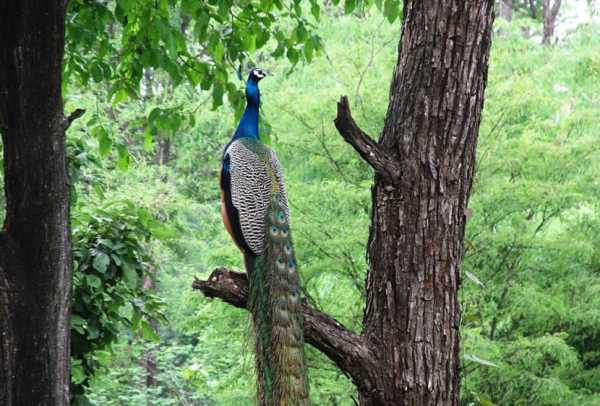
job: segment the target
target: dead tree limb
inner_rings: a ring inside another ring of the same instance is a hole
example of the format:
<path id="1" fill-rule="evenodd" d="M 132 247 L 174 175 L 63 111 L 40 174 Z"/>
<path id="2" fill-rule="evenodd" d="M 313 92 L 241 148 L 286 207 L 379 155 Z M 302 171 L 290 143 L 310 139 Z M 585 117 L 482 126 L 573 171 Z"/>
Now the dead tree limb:
<path id="1" fill-rule="evenodd" d="M 336 128 L 345 141 L 349 143 L 370 166 L 383 178 L 393 185 L 400 178 L 400 168 L 396 161 L 390 157 L 380 146 L 376 141 L 375 141 L 358 126 L 352 117 L 348 100 L 346 96 L 342 96 L 337 105 L 337 116 L 334 121 Z"/>
<path id="2" fill-rule="evenodd" d="M 375 389 L 374 380 L 377 374 L 375 367 L 376 363 L 373 355 L 370 351 L 363 336 L 355 334 L 333 318 L 308 305 L 305 301 L 303 305 L 305 338 L 307 342 L 325 354 L 362 390 L 369 392 Z M 248 293 L 248 280 L 245 274 L 231 271 L 224 268 L 216 268 L 206 280 L 195 279 L 191 287 L 202 292 L 207 298 L 218 298 L 238 308 L 246 309 Z"/>

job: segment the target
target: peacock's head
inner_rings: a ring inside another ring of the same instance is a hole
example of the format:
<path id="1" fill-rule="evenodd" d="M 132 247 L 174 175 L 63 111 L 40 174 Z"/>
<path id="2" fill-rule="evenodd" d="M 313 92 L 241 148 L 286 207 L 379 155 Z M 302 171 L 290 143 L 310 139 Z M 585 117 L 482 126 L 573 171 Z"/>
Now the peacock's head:
<path id="1" fill-rule="evenodd" d="M 250 71 L 247 83 L 246 84 L 246 99 L 249 104 L 259 106 L 260 104 L 260 91 L 258 87 L 258 82 L 266 76 L 266 72 L 261 69 L 255 68 Z"/>
<path id="2" fill-rule="evenodd" d="M 251 82 L 257 83 L 261 80 L 267 75 L 265 70 L 259 68 L 255 68 L 251 70 L 249 74 L 248 81 Z"/>

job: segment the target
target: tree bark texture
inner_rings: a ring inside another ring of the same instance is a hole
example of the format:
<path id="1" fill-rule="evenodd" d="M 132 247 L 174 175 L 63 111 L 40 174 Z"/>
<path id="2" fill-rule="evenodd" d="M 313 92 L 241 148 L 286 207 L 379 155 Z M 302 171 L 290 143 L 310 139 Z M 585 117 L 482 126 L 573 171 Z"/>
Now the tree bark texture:
<path id="1" fill-rule="evenodd" d="M 364 319 L 364 335 L 380 361 L 382 391 L 377 395 L 360 394 L 363 405 L 457 405 L 459 393 L 459 341 L 458 330 L 460 315 L 458 302 L 459 268 L 462 259 L 465 217 L 475 164 L 475 154 L 487 75 L 493 17 L 493 0 L 476 0 L 418 1 L 405 1 L 403 28 L 398 60 L 391 87 L 389 107 L 379 145 L 399 163 L 402 176 L 393 184 L 388 183 L 376 169 L 371 230 L 368 248 L 370 271 L 367 278 L 367 303 Z"/>
<path id="2" fill-rule="evenodd" d="M 551 0 L 543 0 L 542 4 L 543 12 L 543 35 L 542 44 L 546 46 L 550 46 L 554 38 L 554 33 L 556 24 L 556 20 L 560 9 L 561 4 L 561 0 L 554 0 L 554 3 L 551 3 Z"/>
<path id="3" fill-rule="evenodd" d="M 65 151 L 65 130 L 69 123 L 62 111 L 61 81 L 66 0 L 50 0 L 41 2 L 30 0 L 6 0 L 0 3 L 0 36 L 2 43 L 0 50 L 0 131 L 3 139 L 6 207 L 6 217 L 0 236 L 0 404 L 8 406 L 35 405 L 61 406 L 69 404 L 69 370 L 71 270 L 69 227 L 69 192 Z"/>
<path id="4" fill-rule="evenodd" d="M 460 315 L 457 295 L 468 200 L 473 178 L 476 147 L 486 84 L 494 8 L 494 0 L 405 0 L 403 26 L 398 59 L 391 86 L 388 112 L 380 139 L 376 142 L 360 129 L 352 117 L 347 97 L 340 98 L 335 125 L 342 136 L 375 171 L 375 183 L 372 189 L 372 220 L 367 250 L 370 266 L 366 282 L 367 297 L 362 333 L 358 335 L 348 331 L 336 321 L 305 305 L 305 333 L 307 341 L 330 357 L 357 385 L 361 406 L 393 406 L 457 405 L 459 397 L 459 341 L 458 330 Z M 239 307 L 245 307 L 242 275 L 217 269 L 208 281 L 196 281 L 194 286 L 208 296 L 221 298 Z"/>

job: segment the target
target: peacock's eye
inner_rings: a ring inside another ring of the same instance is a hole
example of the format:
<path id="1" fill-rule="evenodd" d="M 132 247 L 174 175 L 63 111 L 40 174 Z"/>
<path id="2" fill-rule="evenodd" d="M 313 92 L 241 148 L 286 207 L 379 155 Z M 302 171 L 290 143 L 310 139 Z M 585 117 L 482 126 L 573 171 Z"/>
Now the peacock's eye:
<path id="1" fill-rule="evenodd" d="M 276 235 L 278 231 L 277 227 L 273 226 L 271 228 L 271 233 L 275 235 L 275 233 Z"/>
<path id="2" fill-rule="evenodd" d="M 285 268 L 285 264 L 286 264 L 282 257 L 278 257 L 276 261 L 277 266 L 280 270 L 284 270 Z"/>
<path id="3" fill-rule="evenodd" d="M 292 248 L 290 244 L 288 242 L 284 247 L 284 251 L 287 255 L 291 254 L 292 250 Z"/>
<path id="4" fill-rule="evenodd" d="M 283 237 L 287 237 L 288 233 L 288 229 L 283 229 L 282 228 L 281 233 Z"/>
<path id="5" fill-rule="evenodd" d="M 291 271 L 295 270 L 296 264 L 295 266 L 295 261 L 292 259 L 291 258 L 288 262 L 288 266 Z"/>

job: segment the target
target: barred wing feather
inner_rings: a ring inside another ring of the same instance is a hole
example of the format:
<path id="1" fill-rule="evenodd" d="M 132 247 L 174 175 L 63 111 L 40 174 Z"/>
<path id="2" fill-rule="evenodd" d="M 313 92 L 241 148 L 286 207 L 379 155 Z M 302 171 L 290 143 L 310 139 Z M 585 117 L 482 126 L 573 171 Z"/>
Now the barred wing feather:
<path id="1" fill-rule="evenodd" d="M 286 217 L 289 217 L 287 201 L 281 168 L 275 153 L 269 148 L 257 140 L 242 139 L 233 142 L 224 153 L 230 157 L 231 195 L 232 204 L 238 211 L 241 230 L 244 238 L 249 247 L 255 255 L 262 255 L 265 248 L 265 220 L 272 196 L 277 193 L 279 197 L 279 202 L 285 209 Z"/>

